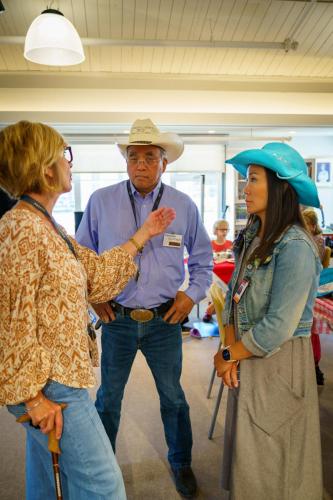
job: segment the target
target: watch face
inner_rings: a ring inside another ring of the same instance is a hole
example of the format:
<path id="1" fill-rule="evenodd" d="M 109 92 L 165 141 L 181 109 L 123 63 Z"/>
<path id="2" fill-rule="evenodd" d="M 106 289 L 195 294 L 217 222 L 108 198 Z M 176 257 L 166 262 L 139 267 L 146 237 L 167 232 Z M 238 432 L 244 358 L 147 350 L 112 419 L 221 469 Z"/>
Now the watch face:
<path id="1" fill-rule="evenodd" d="M 225 361 L 229 361 L 230 359 L 230 351 L 227 349 L 223 349 L 222 352 L 222 356 Z"/>

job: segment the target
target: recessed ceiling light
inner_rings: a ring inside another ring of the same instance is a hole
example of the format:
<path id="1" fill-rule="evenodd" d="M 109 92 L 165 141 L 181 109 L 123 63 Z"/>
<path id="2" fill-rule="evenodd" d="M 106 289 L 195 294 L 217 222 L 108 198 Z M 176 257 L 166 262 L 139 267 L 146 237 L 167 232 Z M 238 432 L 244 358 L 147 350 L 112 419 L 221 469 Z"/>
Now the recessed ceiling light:
<path id="1" fill-rule="evenodd" d="M 296 134 L 296 131 L 292 130 L 291 131 L 290 129 L 289 134 Z"/>
<path id="2" fill-rule="evenodd" d="M 216 133 L 215 130 L 208 130 L 208 133 L 211 134 L 215 134 Z"/>
<path id="3" fill-rule="evenodd" d="M 130 131 L 128 130 L 124 130 L 123 133 L 128 134 L 129 134 Z"/>

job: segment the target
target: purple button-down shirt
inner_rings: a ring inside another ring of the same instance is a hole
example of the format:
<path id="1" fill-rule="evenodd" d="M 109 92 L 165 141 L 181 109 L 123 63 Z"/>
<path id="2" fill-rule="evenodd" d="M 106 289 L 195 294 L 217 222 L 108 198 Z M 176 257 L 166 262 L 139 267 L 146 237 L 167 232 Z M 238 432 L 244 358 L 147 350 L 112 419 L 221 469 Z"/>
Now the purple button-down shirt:
<path id="1" fill-rule="evenodd" d="M 138 280 L 132 279 L 123 291 L 114 300 L 127 307 L 136 307 L 153 308 L 174 297 L 184 281 L 185 272 L 184 265 L 184 247 L 188 252 L 189 285 L 185 293 L 196 303 L 204 298 L 211 282 L 212 274 L 212 252 L 210 240 L 201 220 L 197 207 L 189 196 L 165 184 L 159 207 L 166 206 L 176 208 L 176 218 L 167 229 L 166 233 L 181 235 L 181 247 L 168 247 L 163 245 L 164 235 L 154 236 L 145 246 L 141 256 L 135 257 L 140 270 Z M 137 231 L 131 204 L 126 185 L 126 180 L 117 184 L 100 189 L 94 192 L 89 201 L 76 235 L 77 241 L 99 253 L 125 242 Z M 151 211 L 160 187 L 160 182 L 154 190 L 143 198 L 131 183 L 131 189 L 134 197 L 138 226 L 142 224 Z"/>

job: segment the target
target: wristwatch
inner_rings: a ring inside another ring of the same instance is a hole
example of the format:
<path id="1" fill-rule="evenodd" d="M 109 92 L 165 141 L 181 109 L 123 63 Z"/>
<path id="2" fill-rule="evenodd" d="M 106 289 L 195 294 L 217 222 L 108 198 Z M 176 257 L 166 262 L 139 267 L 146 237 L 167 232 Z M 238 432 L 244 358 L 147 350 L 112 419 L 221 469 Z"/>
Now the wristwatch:
<path id="1" fill-rule="evenodd" d="M 238 361 L 231 358 L 230 346 L 228 346 L 223 349 L 222 348 L 221 354 L 224 361 L 232 363 Z"/>

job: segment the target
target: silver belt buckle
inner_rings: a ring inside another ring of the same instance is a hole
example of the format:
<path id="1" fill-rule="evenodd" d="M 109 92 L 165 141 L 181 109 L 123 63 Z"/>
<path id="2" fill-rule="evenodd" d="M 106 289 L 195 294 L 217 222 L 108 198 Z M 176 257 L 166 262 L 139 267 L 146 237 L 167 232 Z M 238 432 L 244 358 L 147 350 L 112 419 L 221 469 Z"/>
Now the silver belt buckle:
<path id="1" fill-rule="evenodd" d="M 145 309 L 135 309 L 130 312 L 130 318 L 134 320 L 141 323 L 147 322 L 153 319 L 154 315 L 153 311 Z"/>

